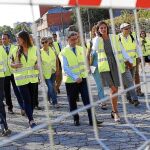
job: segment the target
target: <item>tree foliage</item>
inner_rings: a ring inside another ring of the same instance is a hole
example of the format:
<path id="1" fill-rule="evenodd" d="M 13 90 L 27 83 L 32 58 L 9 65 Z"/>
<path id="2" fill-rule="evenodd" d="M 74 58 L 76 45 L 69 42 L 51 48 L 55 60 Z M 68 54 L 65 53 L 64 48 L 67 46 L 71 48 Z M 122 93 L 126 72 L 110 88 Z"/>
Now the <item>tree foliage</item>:
<path id="1" fill-rule="evenodd" d="M 21 31 L 21 30 L 25 30 L 26 31 L 30 34 L 32 33 L 32 30 L 30 26 L 29 26 L 25 23 L 20 23 L 22 24 L 18 24 L 14 29 L 14 33 L 17 33 Z"/>
<path id="2" fill-rule="evenodd" d="M 81 14 L 82 22 L 84 30 L 85 31 L 89 31 L 89 29 L 91 29 L 93 25 L 95 25 L 98 21 L 102 20 L 107 19 L 109 18 L 109 14 L 108 10 L 101 9 L 87 8 L 81 8 Z M 72 23 L 75 24 L 76 24 L 77 20 L 76 15 L 77 14 L 73 13 L 72 18 Z"/>
<path id="3" fill-rule="evenodd" d="M 16 41 L 16 34 L 22 30 L 25 30 L 30 33 L 29 34 L 33 33 L 32 32 L 32 28 L 31 30 L 30 26 L 28 26 L 24 23 L 22 24 L 17 25 L 15 28 L 11 28 L 10 26 L 3 25 L 5 26 L 0 26 L 0 36 L 4 33 L 8 33 L 9 34 L 12 41 Z"/>

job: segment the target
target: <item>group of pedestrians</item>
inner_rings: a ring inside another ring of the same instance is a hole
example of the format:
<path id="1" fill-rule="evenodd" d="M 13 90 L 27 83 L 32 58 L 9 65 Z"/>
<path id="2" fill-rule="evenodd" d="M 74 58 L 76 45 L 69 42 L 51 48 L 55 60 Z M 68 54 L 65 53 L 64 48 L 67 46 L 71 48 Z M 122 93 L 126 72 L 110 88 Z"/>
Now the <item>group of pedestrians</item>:
<path id="1" fill-rule="evenodd" d="M 57 35 L 53 33 L 53 37 L 42 37 L 40 41 L 41 42 L 40 57 L 42 65 L 42 70 L 44 79 L 47 86 L 48 92 L 47 94 L 49 103 L 56 109 L 60 107 L 58 103 L 57 93 L 60 93 L 60 86 L 63 78 L 66 89 L 70 112 L 77 110 L 77 99 L 79 99 L 79 94 L 81 94 L 81 99 L 85 106 L 90 104 L 89 93 L 87 83 L 87 78 L 90 72 L 94 78 L 97 88 L 99 101 L 105 97 L 104 88 L 106 86 L 110 88 L 110 96 L 117 94 L 120 84 L 120 76 L 123 82 L 124 88 L 129 88 L 140 83 L 139 70 L 140 58 L 144 56 L 145 63 L 150 63 L 150 41 L 146 36 L 145 31 L 141 31 L 141 41 L 137 41 L 137 35 L 131 32 L 131 25 L 128 23 L 121 24 L 120 29 L 121 32 L 117 35 L 109 34 L 109 27 L 103 20 L 92 28 L 92 38 L 90 42 L 85 44 L 87 49 L 86 52 L 81 45 L 79 31 L 72 26 L 69 28 L 66 37 L 68 44 L 63 48 L 57 40 Z M 11 96 L 11 83 L 21 110 L 21 114 L 22 116 L 26 115 L 28 119 L 29 125 L 33 129 L 36 125 L 33 115 L 33 111 L 35 108 L 40 109 L 38 101 L 38 86 L 40 82 L 37 49 L 31 36 L 25 31 L 21 31 L 16 35 L 17 45 L 11 44 L 10 36 L 6 33 L 3 33 L 2 38 L 2 44 L 0 47 L 0 101 L 0 115 L 3 135 L 7 135 L 11 133 L 7 126 L 6 115 L 3 100 L 5 99 L 9 114 L 14 114 Z M 136 90 L 132 89 L 126 93 L 127 100 L 136 107 L 140 104 L 137 96 L 144 96 L 139 86 Z M 118 96 L 111 98 L 112 108 L 111 116 L 115 122 L 120 122 L 120 118 L 118 108 Z M 80 121 L 79 114 L 77 113 L 73 115 L 74 125 L 79 127 Z M 93 125 L 91 109 L 89 108 L 87 112 L 89 120 L 89 125 Z M 107 104 L 103 102 L 100 105 L 102 109 L 107 109 Z M 87 55 L 88 71 L 85 63 L 85 51 Z M 96 119 L 97 126 L 100 126 L 102 122 Z M 139 43 L 142 43 L 142 54 L 139 48 Z"/>

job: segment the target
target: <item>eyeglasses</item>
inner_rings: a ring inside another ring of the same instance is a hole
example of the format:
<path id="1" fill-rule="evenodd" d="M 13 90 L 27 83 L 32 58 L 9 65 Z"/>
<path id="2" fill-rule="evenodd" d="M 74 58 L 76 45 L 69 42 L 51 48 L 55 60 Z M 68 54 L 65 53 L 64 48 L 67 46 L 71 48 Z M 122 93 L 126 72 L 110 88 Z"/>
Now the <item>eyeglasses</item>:
<path id="1" fill-rule="evenodd" d="M 47 44 L 48 41 L 42 41 L 44 42 L 40 42 L 43 44 Z"/>

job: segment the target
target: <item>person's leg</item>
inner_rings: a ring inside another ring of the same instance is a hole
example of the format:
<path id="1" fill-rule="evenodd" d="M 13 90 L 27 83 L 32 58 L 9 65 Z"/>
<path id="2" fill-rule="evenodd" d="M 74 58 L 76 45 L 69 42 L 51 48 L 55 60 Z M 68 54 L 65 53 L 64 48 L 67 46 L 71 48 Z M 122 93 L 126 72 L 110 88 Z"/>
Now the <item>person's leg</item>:
<path id="1" fill-rule="evenodd" d="M 28 85 L 18 86 L 18 87 L 21 94 L 23 98 L 24 102 L 24 108 L 30 124 L 30 121 L 33 121 L 33 112 L 31 98 L 29 85 L 27 84 Z"/>
<path id="2" fill-rule="evenodd" d="M 79 90 L 81 91 L 79 91 L 81 94 L 82 99 L 84 106 L 91 104 L 90 103 L 89 95 L 88 90 L 87 83 L 86 79 L 82 79 L 82 81 L 79 85 Z M 88 116 L 89 120 L 89 124 L 92 124 L 93 120 L 92 122 L 92 116 L 91 109 L 87 109 Z"/>
<path id="3" fill-rule="evenodd" d="M 31 88 L 32 89 L 30 90 L 34 92 L 30 94 L 32 94 L 32 99 L 33 109 L 36 108 L 36 109 L 40 109 L 38 99 L 38 83 L 34 83 L 34 85 L 33 83 L 31 87 L 33 86 L 33 88 Z"/>
<path id="4" fill-rule="evenodd" d="M 8 130 L 8 124 L 7 126 L 6 116 L 5 107 L 3 102 L 4 96 L 4 78 L 0 78 L 0 116 L 1 122 L 0 123 L 2 126 L 2 130 L 5 130 L 3 129 Z"/>
<path id="5" fill-rule="evenodd" d="M 28 85 L 31 99 L 31 104 L 32 108 L 31 106 L 32 110 L 32 114 L 35 106 L 35 101 L 37 100 L 34 100 L 38 98 L 38 97 L 37 93 L 38 95 L 37 90 L 37 84 L 39 83 L 29 83 Z"/>
<path id="6" fill-rule="evenodd" d="M 140 63 L 138 59 L 136 59 L 136 65 L 135 74 L 135 78 L 134 78 L 136 86 L 138 84 L 140 84 L 140 80 L 139 71 L 139 67 Z M 140 86 L 136 88 L 137 95 L 143 97 L 144 95 L 144 93 L 142 93 L 141 88 L 141 86 Z"/>
<path id="7" fill-rule="evenodd" d="M 21 109 L 24 110 L 23 98 L 22 97 L 17 86 L 16 85 L 14 78 L 14 77 L 12 74 L 11 77 L 10 76 L 11 80 L 11 81 L 13 88 L 14 92 L 18 101 L 18 103 Z"/>
<path id="8" fill-rule="evenodd" d="M 126 72 L 122 74 L 123 82 L 126 88 L 129 88 L 134 86 L 133 79 L 131 74 L 129 70 L 126 70 Z M 138 105 L 138 97 L 135 91 L 135 89 L 133 89 L 127 92 L 130 94 L 131 99 L 132 100 L 128 101 L 136 106 Z"/>
<path id="9" fill-rule="evenodd" d="M 56 90 L 59 94 L 60 92 L 60 87 L 62 80 L 62 69 L 59 70 L 60 75 L 56 77 Z"/>
<path id="10" fill-rule="evenodd" d="M 97 87 L 99 100 L 103 99 L 105 97 L 104 92 L 104 91 L 101 78 L 100 74 L 97 68 L 93 74 L 92 74 L 95 81 Z M 106 110 L 107 108 L 107 106 L 105 102 L 104 102 L 100 103 L 100 105 L 101 109 Z"/>
<path id="11" fill-rule="evenodd" d="M 134 80 L 135 74 L 135 70 L 136 68 L 134 66 L 133 68 L 129 70 L 131 75 L 132 80 Z M 127 92 L 126 95 L 127 100 L 132 101 L 132 98 L 130 92 Z M 127 88 L 126 85 L 125 88 Z"/>
<path id="12" fill-rule="evenodd" d="M 100 72 L 99 74 L 98 70 L 97 68 L 93 74 L 92 74 L 96 84 L 98 92 L 99 99 L 101 99 L 105 97 L 104 92 L 104 91 L 101 78 L 100 76 Z"/>
<path id="13" fill-rule="evenodd" d="M 48 92 L 49 100 L 51 98 L 52 99 L 52 103 L 53 105 L 57 104 L 57 97 L 56 92 L 54 88 L 55 88 L 52 80 L 50 79 L 52 78 L 48 79 L 45 80 L 48 88 Z"/>
<path id="14" fill-rule="evenodd" d="M 77 105 L 76 100 L 78 93 L 77 83 L 67 83 L 65 84 L 66 88 L 67 96 L 68 99 L 70 112 L 76 110 L 77 110 Z M 73 114 L 74 121 L 78 121 L 79 123 L 79 114 L 78 113 L 74 115 Z"/>
<path id="15" fill-rule="evenodd" d="M 116 96 L 111 99 L 112 107 L 112 114 L 111 112 L 112 119 L 113 117 L 115 122 L 121 121 L 120 120 L 120 119 L 118 111 L 118 96 Z M 112 96 L 112 95 L 117 93 L 118 92 L 118 88 L 114 86 L 111 86 L 110 89 L 111 89 L 110 94 L 111 92 L 110 96 Z"/>
<path id="16" fill-rule="evenodd" d="M 8 77 L 5 77 L 4 84 L 4 91 L 7 107 L 8 105 L 8 111 L 11 112 L 12 112 L 13 108 L 13 106 L 11 96 L 11 88 L 10 81 L 11 77 L 10 76 L 6 76 Z"/>

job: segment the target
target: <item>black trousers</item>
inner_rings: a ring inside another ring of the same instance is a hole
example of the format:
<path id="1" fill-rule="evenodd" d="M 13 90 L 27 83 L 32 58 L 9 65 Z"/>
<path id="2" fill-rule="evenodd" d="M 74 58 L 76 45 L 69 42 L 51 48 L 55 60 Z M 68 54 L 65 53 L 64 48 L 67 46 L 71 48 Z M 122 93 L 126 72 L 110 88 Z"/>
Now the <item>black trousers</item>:
<path id="1" fill-rule="evenodd" d="M 37 83 L 28 83 L 28 84 L 20 86 L 18 86 L 20 92 L 23 98 L 24 102 L 24 109 L 29 120 L 29 123 L 32 119 L 33 121 L 33 113 L 35 98 L 37 93 L 36 92 L 37 87 Z"/>
<path id="2" fill-rule="evenodd" d="M 38 83 L 34 83 L 34 93 L 33 98 L 34 96 L 33 101 L 33 108 L 36 107 L 38 107 L 39 104 L 38 99 Z"/>
<path id="3" fill-rule="evenodd" d="M 14 76 L 12 75 L 10 76 L 5 77 L 4 84 L 4 91 L 6 102 L 7 105 L 9 110 L 12 110 L 13 108 L 13 106 L 11 96 L 11 83 L 13 87 L 13 89 L 19 104 L 22 110 L 23 108 L 24 110 L 24 106 L 22 97 L 17 86 L 16 85 L 14 78 Z"/>
<path id="4" fill-rule="evenodd" d="M 76 100 L 80 92 L 81 95 L 84 106 L 85 106 L 89 104 L 90 104 L 89 96 L 88 91 L 87 83 L 85 78 L 83 78 L 81 83 L 77 84 L 78 83 L 67 83 L 65 84 L 67 93 L 67 95 L 69 103 L 70 112 L 76 110 L 77 110 L 77 104 Z M 92 118 L 91 109 L 87 109 L 88 116 L 89 118 L 89 122 L 92 122 Z M 73 114 L 74 120 L 79 120 L 79 115 L 78 113 L 74 115 Z"/>
<path id="5" fill-rule="evenodd" d="M 4 97 L 4 78 L 0 78 L 0 121 L 1 119 L 0 124 L 2 124 L 5 130 L 9 129 L 8 128 L 6 120 L 6 114 L 4 105 L 3 101 Z"/>

